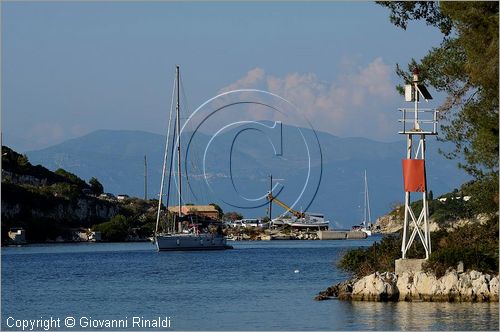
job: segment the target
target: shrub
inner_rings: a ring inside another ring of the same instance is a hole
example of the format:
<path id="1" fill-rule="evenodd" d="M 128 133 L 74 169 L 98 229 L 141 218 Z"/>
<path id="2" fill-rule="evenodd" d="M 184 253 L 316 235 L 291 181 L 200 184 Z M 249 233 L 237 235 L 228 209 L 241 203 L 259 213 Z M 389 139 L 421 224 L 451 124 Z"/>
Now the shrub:
<path id="1" fill-rule="evenodd" d="M 125 216 L 119 214 L 110 219 L 110 221 L 99 224 L 94 226 L 92 230 L 100 231 L 102 236 L 105 240 L 112 241 L 124 241 L 128 237 L 129 231 L 129 222 Z"/>
<path id="2" fill-rule="evenodd" d="M 54 173 L 63 177 L 73 184 L 74 184 L 81 188 L 88 188 L 88 186 L 84 181 L 74 174 L 65 170 L 61 168 L 58 168 Z"/>
<path id="3" fill-rule="evenodd" d="M 66 198 L 72 201 L 73 201 L 81 195 L 81 192 L 78 186 L 72 184 L 66 183 L 56 183 L 47 188 L 49 189 L 48 190 L 52 191 L 52 193 L 57 195 L 57 196 Z"/>
<path id="4" fill-rule="evenodd" d="M 443 248 L 433 253 L 432 254 L 429 260 L 425 265 L 426 270 L 435 272 L 434 273 L 439 277 L 443 276 L 448 268 L 457 266 L 459 262 L 463 262 L 465 267 L 470 270 L 476 270 L 484 272 L 495 273 L 498 269 L 498 260 L 490 253 L 479 247 L 464 247 L 457 245 L 451 247 Z"/>
<path id="5" fill-rule="evenodd" d="M 377 271 L 389 271 L 394 270 L 394 263 L 395 259 L 399 258 L 401 254 L 400 250 L 401 246 L 401 234 L 384 236 L 380 242 L 375 242 L 371 247 L 353 249 L 346 252 L 342 257 L 338 264 L 338 267 L 345 271 L 349 272 L 355 275 L 360 276 L 368 275 Z"/>
<path id="6" fill-rule="evenodd" d="M 497 217 L 493 217 L 483 225 L 471 224 L 459 228 L 452 232 L 448 233 L 444 231 L 438 232 L 431 235 L 433 242 L 433 251 L 429 260 L 426 266 L 427 270 L 433 271 L 440 276 L 450 267 L 455 267 L 462 260 L 466 269 L 473 269 L 483 272 L 494 273 L 498 273 L 499 264 L 498 241 L 498 221 Z"/>
<path id="7" fill-rule="evenodd" d="M 499 264 L 498 241 L 498 220 L 496 216 L 483 225 L 470 224 L 449 232 L 442 230 L 431 234 L 432 248 L 433 252 L 425 266 L 425 270 L 434 272 L 437 276 L 442 276 L 449 267 L 456 268 L 457 264 L 462 260 L 466 269 L 472 269 L 488 273 L 498 273 Z M 401 247 L 402 237 L 401 232 L 391 236 L 386 236 L 380 241 L 367 248 L 360 248 L 349 250 L 343 255 L 338 264 L 339 268 L 358 276 L 364 276 L 379 271 L 394 271 L 394 261 L 401 257 Z M 424 250 L 417 237 L 407 253 L 408 258 L 426 257 Z"/>
<path id="8" fill-rule="evenodd" d="M 339 267 L 344 270 L 350 272 L 360 275 L 371 274 L 367 271 L 363 271 L 362 266 L 367 260 L 367 250 L 364 248 L 357 248 L 355 249 L 349 250 L 343 254 L 338 264 Z"/>

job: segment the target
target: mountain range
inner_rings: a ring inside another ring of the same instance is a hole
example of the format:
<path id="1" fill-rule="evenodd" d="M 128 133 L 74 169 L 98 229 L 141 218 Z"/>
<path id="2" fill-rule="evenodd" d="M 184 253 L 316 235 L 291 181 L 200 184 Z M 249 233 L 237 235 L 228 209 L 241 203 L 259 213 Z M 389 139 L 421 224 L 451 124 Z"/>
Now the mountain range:
<path id="1" fill-rule="evenodd" d="M 264 197 L 270 186 L 269 173 L 275 178 L 273 192 L 283 201 L 297 209 L 323 213 L 333 227 L 349 227 L 362 221 L 363 213 L 364 182 L 363 173 L 367 171 L 372 216 L 372 220 L 390 210 L 392 205 L 404 201 L 402 182 L 401 160 L 405 155 L 405 141 L 389 142 L 379 142 L 364 138 L 342 138 L 323 132 L 315 132 L 310 129 L 282 126 L 282 137 L 270 137 L 264 133 L 250 130 L 235 132 L 229 130 L 216 137 L 200 133 L 191 133 L 181 136 L 183 144 L 182 154 L 183 168 L 183 194 L 183 203 L 206 204 L 212 202 L 219 204 L 224 211 L 238 211 L 246 217 L 255 217 L 267 215 L 267 205 Z M 32 164 L 40 164 L 52 170 L 62 168 L 87 180 L 94 176 L 103 184 L 106 192 L 144 197 L 144 156 L 147 155 L 147 194 L 149 198 L 158 198 L 165 145 L 165 136 L 141 131 L 117 130 L 98 130 L 47 148 L 26 152 Z M 446 159 L 438 153 L 438 148 L 445 148 L 444 143 L 428 138 L 426 159 L 428 188 L 433 191 L 434 197 L 452 190 L 468 180 L 468 176 L 458 168 L 456 161 Z M 283 212 L 282 208 L 276 205 L 272 207 L 273 217 Z M 175 192 L 177 179 L 174 175 L 172 188 Z M 172 194 L 170 204 L 175 204 L 177 198 Z"/>

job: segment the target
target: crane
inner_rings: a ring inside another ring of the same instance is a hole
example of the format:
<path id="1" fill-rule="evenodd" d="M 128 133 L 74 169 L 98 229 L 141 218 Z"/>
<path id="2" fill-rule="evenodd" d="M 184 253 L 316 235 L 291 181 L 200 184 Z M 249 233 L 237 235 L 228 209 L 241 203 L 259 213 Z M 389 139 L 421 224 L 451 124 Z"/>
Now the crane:
<path id="1" fill-rule="evenodd" d="M 279 205 L 287 211 L 288 211 L 294 216 L 298 218 L 305 218 L 305 213 L 297 211 L 291 208 L 284 203 L 280 201 L 280 200 L 273 196 L 271 192 L 270 191 L 266 197 L 269 202 L 274 202 Z"/>

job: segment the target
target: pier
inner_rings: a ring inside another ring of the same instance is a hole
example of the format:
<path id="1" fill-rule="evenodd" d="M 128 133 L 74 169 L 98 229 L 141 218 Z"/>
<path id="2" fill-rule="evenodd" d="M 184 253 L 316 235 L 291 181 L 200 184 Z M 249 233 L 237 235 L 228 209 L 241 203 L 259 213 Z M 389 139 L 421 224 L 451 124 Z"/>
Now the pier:
<path id="1" fill-rule="evenodd" d="M 327 230 L 329 231 L 318 231 L 318 238 L 321 240 L 340 240 L 359 239 L 363 239 L 367 238 L 367 234 L 365 232 L 359 231 L 333 231 Z"/>

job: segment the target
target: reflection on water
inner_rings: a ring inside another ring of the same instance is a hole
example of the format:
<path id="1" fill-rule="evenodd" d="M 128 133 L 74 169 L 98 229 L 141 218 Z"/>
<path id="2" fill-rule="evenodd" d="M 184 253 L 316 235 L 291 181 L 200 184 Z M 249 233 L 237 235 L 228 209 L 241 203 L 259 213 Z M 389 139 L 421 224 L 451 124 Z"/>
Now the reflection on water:
<path id="1" fill-rule="evenodd" d="M 351 308 L 352 312 L 352 317 L 358 317 L 353 324 L 360 328 L 360 323 L 365 325 L 360 329 L 375 330 L 458 330 L 481 330 L 498 330 L 499 326 L 499 303 L 469 303 L 413 302 L 386 303 L 378 302 L 355 302 L 347 302 Z"/>

